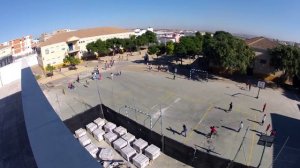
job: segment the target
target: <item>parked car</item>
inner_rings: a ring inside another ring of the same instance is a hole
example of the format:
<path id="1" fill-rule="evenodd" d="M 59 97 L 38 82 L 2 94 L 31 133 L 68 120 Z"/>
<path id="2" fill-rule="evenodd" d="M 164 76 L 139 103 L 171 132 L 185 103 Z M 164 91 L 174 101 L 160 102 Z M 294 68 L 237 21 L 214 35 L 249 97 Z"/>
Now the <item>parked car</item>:
<path id="1" fill-rule="evenodd" d="M 46 73 L 46 76 L 49 77 L 53 76 L 53 72 L 50 72 Z"/>
<path id="2" fill-rule="evenodd" d="M 78 68 L 74 65 L 71 65 L 67 68 L 70 70 L 76 70 Z"/>

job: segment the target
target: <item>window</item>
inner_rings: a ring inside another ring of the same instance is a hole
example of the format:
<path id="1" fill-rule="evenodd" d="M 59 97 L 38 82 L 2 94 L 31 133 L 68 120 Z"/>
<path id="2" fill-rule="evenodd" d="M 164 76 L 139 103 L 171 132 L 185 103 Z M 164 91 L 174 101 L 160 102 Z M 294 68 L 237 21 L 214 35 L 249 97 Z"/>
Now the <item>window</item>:
<path id="1" fill-rule="evenodd" d="M 264 59 L 260 59 L 260 63 L 262 64 L 266 64 L 268 62 Z"/>
<path id="2" fill-rule="evenodd" d="M 49 49 L 46 49 L 45 52 L 45 54 L 49 54 Z"/>

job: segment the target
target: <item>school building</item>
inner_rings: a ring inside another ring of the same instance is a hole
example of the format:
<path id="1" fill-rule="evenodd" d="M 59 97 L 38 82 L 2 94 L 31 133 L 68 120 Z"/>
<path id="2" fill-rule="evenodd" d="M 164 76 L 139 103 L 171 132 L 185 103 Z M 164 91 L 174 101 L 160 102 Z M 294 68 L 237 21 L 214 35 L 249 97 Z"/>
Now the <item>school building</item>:
<path id="1" fill-rule="evenodd" d="M 104 41 L 108 39 L 115 38 L 128 38 L 136 33 L 132 31 L 120 28 L 108 27 L 97 27 L 99 28 L 80 29 L 80 30 L 65 32 L 60 32 L 55 34 L 45 41 L 40 43 L 37 48 L 38 57 L 38 62 L 41 67 L 45 68 L 49 64 L 55 66 L 59 66 L 63 64 L 63 60 L 67 54 L 68 55 L 80 58 L 88 53 L 86 46 L 87 44 L 95 41 L 99 39 Z"/>

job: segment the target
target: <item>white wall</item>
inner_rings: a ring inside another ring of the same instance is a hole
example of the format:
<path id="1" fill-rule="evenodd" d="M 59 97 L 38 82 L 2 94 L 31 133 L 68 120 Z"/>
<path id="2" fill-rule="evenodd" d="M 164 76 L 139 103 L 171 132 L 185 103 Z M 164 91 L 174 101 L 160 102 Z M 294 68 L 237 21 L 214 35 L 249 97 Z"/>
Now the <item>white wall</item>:
<path id="1" fill-rule="evenodd" d="M 0 69 L 0 87 L 2 87 L 9 84 L 14 81 L 21 79 L 21 75 L 22 63 L 23 59 L 26 63 L 27 61 L 28 66 L 33 66 L 38 64 L 37 61 L 37 55 L 35 54 L 28 56 L 21 59 L 16 60 L 14 63 L 7 65 L 1 68 Z"/>

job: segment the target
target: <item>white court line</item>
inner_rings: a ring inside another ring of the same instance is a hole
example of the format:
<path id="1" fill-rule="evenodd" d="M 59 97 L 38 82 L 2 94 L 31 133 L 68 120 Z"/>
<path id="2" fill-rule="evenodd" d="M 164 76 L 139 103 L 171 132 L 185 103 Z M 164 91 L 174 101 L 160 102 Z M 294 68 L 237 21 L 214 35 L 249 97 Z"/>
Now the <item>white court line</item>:
<path id="1" fill-rule="evenodd" d="M 159 105 L 157 104 L 152 107 L 150 108 L 153 109 L 157 106 Z"/>
<path id="2" fill-rule="evenodd" d="M 181 99 L 182 98 L 177 98 L 172 102 L 174 103 L 172 103 L 168 106 L 161 109 L 162 114 L 164 114 L 165 110 L 166 111 L 176 103 L 178 103 Z M 153 114 L 154 119 L 155 118 L 158 118 L 160 115 L 160 110 L 159 110 Z"/>

